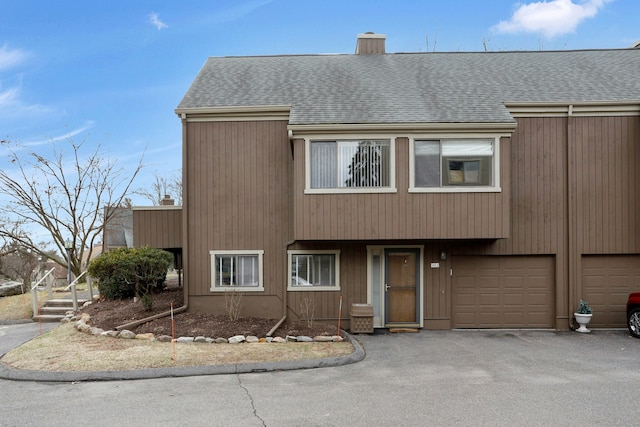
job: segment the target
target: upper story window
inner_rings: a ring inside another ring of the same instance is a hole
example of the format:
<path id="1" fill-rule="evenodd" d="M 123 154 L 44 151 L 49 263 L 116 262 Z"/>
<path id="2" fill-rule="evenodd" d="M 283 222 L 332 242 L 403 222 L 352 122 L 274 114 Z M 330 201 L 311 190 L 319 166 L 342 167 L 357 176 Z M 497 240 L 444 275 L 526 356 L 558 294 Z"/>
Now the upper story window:
<path id="1" fill-rule="evenodd" d="M 411 191 L 499 191 L 498 166 L 497 158 L 498 146 L 496 139 L 415 139 L 412 145 L 412 175 Z"/>
<path id="2" fill-rule="evenodd" d="M 230 290 L 249 291 L 264 291 L 262 275 L 263 271 L 262 266 L 263 251 L 210 251 L 212 272 L 212 285 L 210 290 L 213 292 Z"/>
<path id="3" fill-rule="evenodd" d="M 309 153 L 307 165 L 307 189 L 311 192 L 378 192 L 395 191 L 393 143 L 388 139 L 360 139 L 356 140 L 315 140 L 309 141 L 307 153 Z"/>

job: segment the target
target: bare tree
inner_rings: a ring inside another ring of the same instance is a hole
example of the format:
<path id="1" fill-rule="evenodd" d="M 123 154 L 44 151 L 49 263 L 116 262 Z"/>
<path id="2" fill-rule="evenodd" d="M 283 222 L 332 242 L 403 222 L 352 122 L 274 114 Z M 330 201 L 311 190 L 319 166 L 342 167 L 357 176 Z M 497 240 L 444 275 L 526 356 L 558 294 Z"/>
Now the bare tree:
<path id="1" fill-rule="evenodd" d="M 0 205 L 0 213 L 14 224 L 18 224 L 18 228 L 0 227 L 0 238 L 9 239 L 39 255 L 49 257 L 61 266 L 67 268 L 66 245 L 70 246 L 70 267 L 74 275 L 81 274 L 83 257 L 90 259 L 94 245 L 101 240 L 104 225 L 109 221 L 112 210 L 102 208 L 106 206 L 119 206 L 123 204 L 133 181 L 143 167 L 141 158 L 134 170 L 125 172 L 122 168 L 117 168 L 118 160 L 102 157 L 100 144 L 94 151 L 84 154 L 83 143 L 77 144 L 68 139 L 68 153 L 54 144 L 51 153 L 45 155 L 5 141 L 0 141 L 9 151 L 9 162 L 15 166 L 15 170 L 0 169 L 0 193 L 8 197 L 9 203 Z M 45 229 L 59 255 L 51 258 L 49 249 L 33 242 L 27 233 L 21 232 L 28 227 Z"/>
<path id="2" fill-rule="evenodd" d="M 29 286 L 33 274 L 39 264 L 40 256 L 33 253 L 30 249 L 18 244 L 12 246 L 13 251 L 2 258 L 2 273 L 14 280 L 20 280 L 24 285 Z"/>
<path id="3" fill-rule="evenodd" d="M 0 271 L 2 271 L 2 266 L 3 258 L 14 253 L 18 250 L 17 242 L 8 236 L 20 236 L 24 239 L 29 239 L 29 235 L 22 229 L 19 222 L 4 218 L 0 218 L 0 230 L 6 230 L 6 233 L 0 233 Z"/>
<path id="4" fill-rule="evenodd" d="M 154 174 L 154 180 L 149 189 L 145 188 L 140 188 L 134 191 L 133 193 L 141 196 L 150 201 L 154 207 L 161 204 L 162 199 L 167 195 L 169 195 L 174 198 L 177 205 L 182 205 L 182 182 L 180 173 L 169 177 L 165 176 L 160 176 L 157 171 Z"/>

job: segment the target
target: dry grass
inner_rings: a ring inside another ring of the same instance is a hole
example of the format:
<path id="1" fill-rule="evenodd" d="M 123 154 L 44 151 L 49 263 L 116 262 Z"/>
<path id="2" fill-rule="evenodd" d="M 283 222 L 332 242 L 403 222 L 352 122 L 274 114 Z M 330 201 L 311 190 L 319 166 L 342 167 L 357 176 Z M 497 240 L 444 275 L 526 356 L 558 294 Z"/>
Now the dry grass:
<path id="1" fill-rule="evenodd" d="M 30 319 L 32 316 L 32 298 L 30 293 L 25 294 L 10 296 L 0 298 L 0 320 L 11 320 Z"/>
<path id="2" fill-rule="evenodd" d="M 32 318 L 33 308 L 32 296 L 30 292 L 24 294 L 5 297 L 0 297 L 0 320 L 15 320 L 28 319 Z M 48 292 L 45 290 L 38 292 L 38 305 L 41 307 L 49 298 Z M 61 292 L 61 288 L 56 288 L 56 290 L 53 294 L 53 298 L 64 298 L 71 295 L 71 291 Z M 87 290 L 86 284 L 77 284 L 77 291 Z"/>
<path id="3" fill-rule="evenodd" d="M 295 343 L 215 344 L 197 343 L 191 344 L 175 343 L 176 363 L 174 364 L 174 344 L 151 341 L 118 339 L 107 337 L 93 336 L 79 332 L 73 328 L 72 324 L 65 324 L 7 353 L 0 362 L 15 368 L 46 371 L 83 371 L 126 370 L 147 368 L 205 366 L 244 363 L 286 361 L 341 356 L 350 354 L 355 350 L 349 342 L 335 343 Z"/>

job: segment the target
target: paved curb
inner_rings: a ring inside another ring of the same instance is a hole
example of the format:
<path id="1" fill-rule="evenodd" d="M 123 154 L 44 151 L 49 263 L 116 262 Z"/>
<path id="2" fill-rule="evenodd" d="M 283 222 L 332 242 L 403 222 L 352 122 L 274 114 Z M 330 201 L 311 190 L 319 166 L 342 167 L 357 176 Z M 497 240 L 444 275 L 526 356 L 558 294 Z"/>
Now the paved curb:
<path id="1" fill-rule="evenodd" d="M 0 363 L 0 379 L 19 381 L 56 382 L 105 381 L 147 379 L 229 374 L 256 373 L 341 366 L 358 362 L 364 359 L 365 351 L 359 342 L 349 334 L 343 331 L 344 336 L 354 347 L 354 352 L 349 355 L 329 358 L 295 360 L 297 361 L 251 363 L 216 366 L 205 366 L 174 368 L 155 368 L 134 370 L 112 371 L 66 371 L 62 372 L 26 370 L 13 368 Z"/>
<path id="2" fill-rule="evenodd" d="M 32 319 L 18 319 L 16 320 L 0 320 L 0 325 L 14 325 L 18 324 L 35 323 Z"/>

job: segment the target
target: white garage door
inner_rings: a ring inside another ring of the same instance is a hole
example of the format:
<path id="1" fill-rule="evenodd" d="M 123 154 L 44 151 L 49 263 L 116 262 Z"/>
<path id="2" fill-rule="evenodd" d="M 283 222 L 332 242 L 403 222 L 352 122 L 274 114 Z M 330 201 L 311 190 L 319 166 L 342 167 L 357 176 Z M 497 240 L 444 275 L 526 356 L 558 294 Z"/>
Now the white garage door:
<path id="1" fill-rule="evenodd" d="M 554 258 L 547 256 L 454 256 L 452 260 L 453 268 L 453 328 L 550 328 L 554 326 L 555 299 L 554 294 Z"/>
<path id="2" fill-rule="evenodd" d="M 582 281 L 583 293 L 582 298 L 590 303 L 594 311 L 590 327 L 618 328 L 626 326 L 626 303 L 629 292 L 640 291 L 640 255 L 584 255 L 582 259 Z"/>

